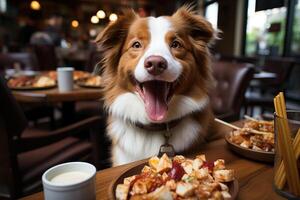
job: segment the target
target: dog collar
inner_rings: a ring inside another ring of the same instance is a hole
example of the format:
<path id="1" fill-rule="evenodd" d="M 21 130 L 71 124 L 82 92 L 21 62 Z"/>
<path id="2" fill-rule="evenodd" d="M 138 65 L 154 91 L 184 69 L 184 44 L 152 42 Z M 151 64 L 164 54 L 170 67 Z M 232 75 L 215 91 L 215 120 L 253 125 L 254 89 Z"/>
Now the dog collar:
<path id="1" fill-rule="evenodd" d="M 144 124 L 137 122 L 138 123 L 134 123 L 134 125 L 141 129 L 143 129 L 149 131 L 166 131 L 167 129 L 171 129 L 178 125 L 179 123 L 182 119 L 183 118 L 178 118 L 180 119 L 176 119 L 165 123 L 156 123 Z"/>

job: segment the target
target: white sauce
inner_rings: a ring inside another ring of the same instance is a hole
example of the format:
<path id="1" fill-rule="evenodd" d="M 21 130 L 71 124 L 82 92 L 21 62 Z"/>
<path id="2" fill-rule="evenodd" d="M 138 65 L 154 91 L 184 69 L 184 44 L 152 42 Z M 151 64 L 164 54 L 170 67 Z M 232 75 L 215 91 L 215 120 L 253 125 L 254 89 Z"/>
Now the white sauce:
<path id="1" fill-rule="evenodd" d="M 85 172 L 73 171 L 72 172 L 68 172 L 60 174 L 56 176 L 51 179 L 51 182 L 58 185 L 66 185 L 73 184 L 81 182 L 85 180 L 89 177 L 89 174 Z"/>

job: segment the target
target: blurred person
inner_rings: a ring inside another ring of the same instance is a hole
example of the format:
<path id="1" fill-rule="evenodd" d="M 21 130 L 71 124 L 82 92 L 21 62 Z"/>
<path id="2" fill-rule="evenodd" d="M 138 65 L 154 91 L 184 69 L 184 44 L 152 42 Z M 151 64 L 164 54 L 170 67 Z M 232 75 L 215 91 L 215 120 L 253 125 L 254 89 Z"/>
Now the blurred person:
<path id="1" fill-rule="evenodd" d="M 34 45 L 48 45 L 61 46 L 63 39 L 62 29 L 63 19 L 61 15 L 57 14 L 51 14 L 46 21 L 46 26 L 44 30 L 42 31 L 37 32 L 33 34 L 30 40 L 30 43 Z"/>
<path id="2" fill-rule="evenodd" d="M 30 44 L 33 45 L 54 45 L 54 43 L 51 37 L 45 32 L 40 32 L 42 31 L 38 32 L 37 32 L 33 34 L 30 40 Z"/>
<path id="3" fill-rule="evenodd" d="M 47 19 L 46 24 L 47 22 L 47 26 L 44 31 L 49 35 L 52 40 L 54 45 L 56 46 L 60 46 L 61 45 L 61 41 L 63 37 L 62 36 L 62 29 L 63 19 L 61 15 L 57 14 L 53 14 Z"/>

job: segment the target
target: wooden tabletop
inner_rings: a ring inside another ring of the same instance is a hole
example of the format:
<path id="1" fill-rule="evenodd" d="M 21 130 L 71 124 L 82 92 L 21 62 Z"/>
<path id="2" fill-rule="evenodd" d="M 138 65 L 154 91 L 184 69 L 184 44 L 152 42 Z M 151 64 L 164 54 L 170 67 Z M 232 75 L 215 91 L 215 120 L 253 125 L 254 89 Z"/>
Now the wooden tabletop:
<path id="1" fill-rule="evenodd" d="M 214 160 L 220 158 L 225 159 L 227 168 L 235 169 L 236 177 L 239 184 L 239 190 L 238 199 L 243 200 L 251 200 L 255 199 L 264 200 L 262 199 L 271 200 L 278 200 L 283 199 L 274 192 L 272 187 L 273 179 L 273 165 L 248 160 L 233 153 L 228 149 L 226 143 L 224 139 L 221 139 L 202 146 L 201 148 L 202 150 L 198 153 L 202 153 L 206 154 L 208 160 Z M 105 200 L 109 200 L 108 194 L 110 186 L 117 177 L 128 169 L 145 161 L 140 161 L 117 167 L 106 169 L 98 172 L 96 178 L 96 193 L 97 199 Z M 42 192 L 23 198 L 23 200 L 39 200 L 43 199 L 43 193 Z"/>
<path id="2" fill-rule="evenodd" d="M 102 96 L 100 89 L 96 88 L 86 88 L 80 87 L 75 84 L 74 83 L 74 88 L 72 91 L 68 92 L 59 92 L 57 87 L 52 89 L 36 90 L 14 90 L 13 93 L 16 99 L 20 102 L 26 102 L 31 103 L 36 102 L 45 103 L 53 103 L 62 102 L 75 101 L 96 100 L 101 98 Z"/>
<path id="3" fill-rule="evenodd" d="M 254 74 L 253 78 L 256 79 L 275 79 L 277 78 L 277 74 L 275 73 L 265 71 L 261 71 L 259 72 Z"/>

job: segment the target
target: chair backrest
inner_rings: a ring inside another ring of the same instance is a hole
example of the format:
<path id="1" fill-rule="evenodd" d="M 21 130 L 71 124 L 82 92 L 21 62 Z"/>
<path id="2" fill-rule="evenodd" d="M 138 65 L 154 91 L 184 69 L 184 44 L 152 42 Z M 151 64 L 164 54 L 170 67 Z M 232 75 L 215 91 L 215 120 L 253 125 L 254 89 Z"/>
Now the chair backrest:
<path id="1" fill-rule="evenodd" d="M 32 47 L 33 51 L 35 54 L 38 62 L 39 70 L 43 71 L 46 70 L 54 70 L 57 68 L 58 62 L 58 58 L 57 58 L 54 45 L 33 45 Z"/>
<path id="2" fill-rule="evenodd" d="M 247 63 L 236 63 L 221 61 L 216 62 L 212 63 L 212 68 L 214 77 L 216 81 L 216 86 L 215 90 L 211 94 L 211 101 L 212 107 L 216 115 L 221 115 L 231 113 L 235 115 L 234 118 L 238 118 L 240 111 L 244 101 L 245 95 L 246 90 L 250 82 L 253 77 L 254 71 L 254 65 Z"/>
<path id="3" fill-rule="evenodd" d="M 0 138 L 0 199 L 3 194 L 9 196 L 13 199 L 15 198 L 9 195 L 19 194 L 20 187 L 18 187 L 20 181 L 20 177 L 18 175 L 18 164 L 16 156 L 17 155 L 16 150 L 14 147 L 14 142 L 20 135 L 27 126 L 27 122 L 24 114 L 21 108 L 13 96 L 13 95 L 7 86 L 5 80 L 0 76 Z"/>

